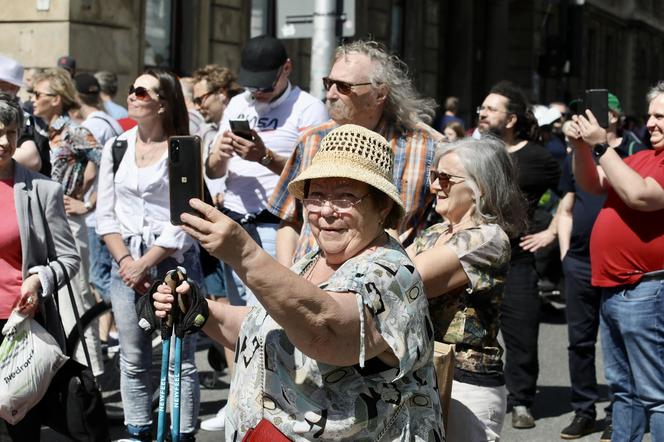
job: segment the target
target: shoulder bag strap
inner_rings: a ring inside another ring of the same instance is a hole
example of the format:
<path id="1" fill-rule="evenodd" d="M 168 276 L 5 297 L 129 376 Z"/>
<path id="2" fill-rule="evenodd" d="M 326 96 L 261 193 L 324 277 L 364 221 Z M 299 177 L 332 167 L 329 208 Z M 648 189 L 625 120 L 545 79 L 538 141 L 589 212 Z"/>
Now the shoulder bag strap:
<path id="1" fill-rule="evenodd" d="M 64 265 L 58 260 L 53 261 L 58 264 L 62 270 L 69 295 L 72 308 L 75 318 L 81 344 L 83 348 L 87 364 L 90 369 L 92 369 L 91 359 L 90 357 L 88 348 L 85 340 L 83 328 L 80 319 L 80 317 L 71 285 L 70 279 L 67 271 Z"/>
<path id="2" fill-rule="evenodd" d="M 94 116 L 90 117 L 93 119 L 97 119 L 105 122 L 111 129 L 116 137 L 120 135 L 120 133 L 118 133 L 112 124 L 106 119 L 100 116 Z"/>

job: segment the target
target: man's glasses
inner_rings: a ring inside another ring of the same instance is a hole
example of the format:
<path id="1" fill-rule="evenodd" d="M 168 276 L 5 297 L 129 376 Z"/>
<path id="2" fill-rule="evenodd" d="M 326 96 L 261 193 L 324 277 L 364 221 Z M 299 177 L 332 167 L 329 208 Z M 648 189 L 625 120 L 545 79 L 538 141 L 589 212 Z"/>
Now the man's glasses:
<path id="1" fill-rule="evenodd" d="M 128 92 L 128 96 L 133 94 L 137 97 L 136 98 L 142 101 L 150 101 L 153 97 L 149 94 L 149 90 L 146 88 L 141 86 L 137 87 L 134 87 L 134 85 L 130 85 Z"/>
<path id="2" fill-rule="evenodd" d="M 326 91 L 329 91 L 332 86 L 336 85 L 338 92 L 343 95 L 347 95 L 351 94 L 353 87 L 366 85 L 370 85 L 373 83 L 369 82 L 355 83 L 351 83 L 339 80 L 335 80 L 328 77 L 323 77 L 323 84 Z"/>
<path id="3" fill-rule="evenodd" d="M 490 113 L 494 113 L 499 112 L 508 114 L 509 112 L 505 110 L 501 110 L 494 107 L 488 106 L 478 106 L 476 109 L 476 113 L 479 115 L 482 111 L 486 111 Z"/>
<path id="4" fill-rule="evenodd" d="M 429 181 L 432 186 L 437 180 L 441 187 L 446 187 L 450 184 L 455 184 L 463 182 L 466 178 L 461 176 L 453 175 L 443 172 L 439 172 L 435 170 L 430 170 L 429 177 Z M 461 179 L 453 182 L 452 178 L 459 178 Z"/>
<path id="5" fill-rule="evenodd" d="M 43 92 L 33 91 L 32 94 L 37 100 L 39 100 L 41 96 L 49 96 L 53 97 L 57 95 L 55 94 Z"/>
<path id="6" fill-rule="evenodd" d="M 217 90 L 212 90 L 198 97 L 193 98 L 192 101 L 196 106 L 201 106 L 209 96 L 217 92 Z"/>
<path id="7" fill-rule="evenodd" d="M 363 196 L 353 200 L 346 198 L 337 198 L 333 199 L 319 198 L 303 198 L 303 205 L 310 213 L 320 213 L 327 202 L 331 208 L 331 209 L 338 213 L 347 213 L 355 206 L 359 204 L 362 200 L 368 196 L 368 193 Z"/>

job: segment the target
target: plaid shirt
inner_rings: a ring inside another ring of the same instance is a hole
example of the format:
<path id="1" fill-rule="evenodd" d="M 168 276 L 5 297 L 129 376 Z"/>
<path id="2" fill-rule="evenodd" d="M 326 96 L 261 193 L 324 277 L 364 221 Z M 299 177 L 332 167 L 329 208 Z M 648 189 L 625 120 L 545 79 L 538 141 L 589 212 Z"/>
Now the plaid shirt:
<path id="1" fill-rule="evenodd" d="M 400 194 L 406 213 L 398 233 L 407 232 L 407 239 L 413 238 L 423 227 L 426 209 L 431 202 L 433 197 L 428 188 L 428 174 L 433 161 L 437 133 L 425 125 L 402 134 L 390 126 L 377 131 L 386 138 L 392 147 L 395 154 L 394 163 L 394 181 Z M 331 120 L 323 124 L 309 129 L 303 133 L 296 148 L 283 169 L 278 183 L 268 203 L 268 210 L 283 220 L 303 223 L 293 260 L 295 262 L 312 250 L 317 247 L 308 222 L 303 220 L 301 203 L 288 193 L 287 185 L 310 165 L 322 138 L 339 125 Z"/>

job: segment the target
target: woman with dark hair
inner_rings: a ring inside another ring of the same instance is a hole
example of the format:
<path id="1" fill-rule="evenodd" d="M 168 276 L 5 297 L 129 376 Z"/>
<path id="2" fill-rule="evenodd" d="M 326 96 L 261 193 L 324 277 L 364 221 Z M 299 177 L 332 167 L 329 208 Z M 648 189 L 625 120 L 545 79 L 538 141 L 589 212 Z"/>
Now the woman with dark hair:
<path id="1" fill-rule="evenodd" d="M 461 139 L 465 137 L 465 135 L 463 127 L 460 123 L 456 121 L 451 121 L 444 129 L 444 134 L 449 142 L 453 142 Z"/>
<path id="2" fill-rule="evenodd" d="M 202 280 L 197 247 L 182 229 L 171 224 L 170 219 L 167 145 L 169 136 L 188 134 L 188 115 L 179 83 L 173 74 L 159 70 L 146 70 L 130 87 L 127 100 L 129 116 L 139 124 L 117 138 L 127 142 L 127 149 L 115 173 L 113 169 L 112 140 L 106 144 L 102 154 L 98 194 L 97 233 L 103 237 L 113 258 L 110 289 L 112 306 L 119 332 L 121 359 L 121 393 L 128 433 L 136 440 L 151 441 L 151 400 L 153 388 L 150 384 L 149 371 L 151 364 L 151 343 L 139 327 L 134 304 L 151 280 L 164 277 L 165 272 L 179 265 L 186 267 L 189 278 L 198 281 Z M 199 381 L 194 359 L 196 335 L 188 335 L 183 342 L 181 395 L 183 403 L 180 441 L 193 440 L 199 405 Z"/>

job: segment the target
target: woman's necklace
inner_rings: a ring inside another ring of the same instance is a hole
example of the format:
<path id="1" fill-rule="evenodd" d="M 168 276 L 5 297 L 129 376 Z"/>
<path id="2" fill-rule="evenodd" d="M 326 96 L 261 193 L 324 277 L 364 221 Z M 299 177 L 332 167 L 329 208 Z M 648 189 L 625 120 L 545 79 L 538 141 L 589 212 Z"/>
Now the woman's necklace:
<path id="1" fill-rule="evenodd" d="M 151 147 L 146 150 L 142 151 L 139 155 L 139 161 L 144 162 L 148 157 L 148 161 L 152 159 L 156 151 L 160 146 L 161 142 L 157 142 L 159 143 L 153 143 Z M 144 148 L 144 150 L 147 143 L 143 143 Z"/>

